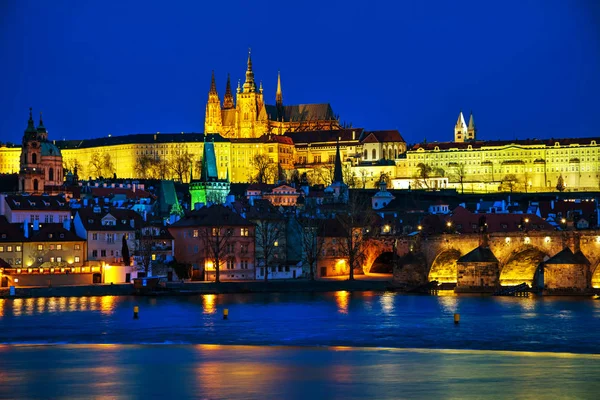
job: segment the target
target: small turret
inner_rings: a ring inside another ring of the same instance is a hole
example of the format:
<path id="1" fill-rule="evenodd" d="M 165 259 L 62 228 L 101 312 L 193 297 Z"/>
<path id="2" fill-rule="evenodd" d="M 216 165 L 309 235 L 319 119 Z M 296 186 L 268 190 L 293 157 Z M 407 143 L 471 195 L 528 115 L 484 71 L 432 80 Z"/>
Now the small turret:
<path id="1" fill-rule="evenodd" d="M 283 100 L 281 84 L 280 73 L 278 70 L 277 86 L 276 97 L 276 104 L 277 108 L 282 107 L 283 105 Z"/>
<path id="2" fill-rule="evenodd" d="M 25 137 L 33 137 L 37 136 L 37 132 L 32 115 L 32 108 L 30 108 L 29 111 L 29 115 L 28 124 L 26 130 L 24 131 L 25 135 Z"/>

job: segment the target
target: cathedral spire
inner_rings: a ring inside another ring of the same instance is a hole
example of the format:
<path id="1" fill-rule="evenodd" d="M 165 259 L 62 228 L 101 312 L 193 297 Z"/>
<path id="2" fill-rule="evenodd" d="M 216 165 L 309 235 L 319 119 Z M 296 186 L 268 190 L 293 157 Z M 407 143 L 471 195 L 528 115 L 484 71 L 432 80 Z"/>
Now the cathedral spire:
<path id="1" fill-rule="evenodd" d="M 215 79 L 214 70 L 212 72 L 211 80 L 211 84 L 209 92 L 209 95 L 217 95 L 216 83 Z"/>
<path id="2" fill-rule="evenodd" d="M 233 98 L 231 90 L 230 78 L 230 74 L 228 72 L 227 79 L 226 89 L 225 93 L 223 107 L 225 109 L 232 109 L 234 106 L 233 102 Z"/>
<path id="3" fill-rule="evenodd" d="M 280 72 L 278 71 L 277 85 L 276 98 L 276 105 L 278 108 L 283 106 L 283 101 L 281 85 Z"/>
<path id="4" fill-rule="evenodd" d="M 468 129 L 475 129 L 475 126 L 474 119 L 472 111 L 471 111 L 468 127 Z"/>
<path id="5" fill-rule="evenodd" d="M 343 183 L 343 178 L 341 160 L 340 152 L 339 137 L 338 138 L 336 146 L 336 154 L 334 168 L 334 173 L 333 182 Z"/>
<path id="6" fill-rule="evenodd" d="M 244 92 L 245 93 L 252 93 L 256 91 L 256 86 L 254 80 L 254 74 L 252 69 L 251 50 L 249 48 L 247 66 L 246 76 L 246 80 L 243 86 Z"/>

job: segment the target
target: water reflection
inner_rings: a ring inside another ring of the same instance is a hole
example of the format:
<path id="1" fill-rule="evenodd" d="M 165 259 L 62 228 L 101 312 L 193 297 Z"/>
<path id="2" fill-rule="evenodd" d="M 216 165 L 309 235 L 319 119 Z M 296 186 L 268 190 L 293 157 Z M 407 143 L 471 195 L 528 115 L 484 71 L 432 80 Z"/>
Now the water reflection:
<path id="1" fill-rule="evenodd" d="M 1 298 L 0 299 L 0 317 L 1 319 L 4 315 L 4 310 L 5 300 Z"/>
<path id="2" fill-rule="evenodd" d="M 387 314 L 393 313 L 394 309 L 394 294 L 392 293 L 385 293 L 380 297 L 381 307 L 382 305 L 382 310 Z"/>
<path id="3" fill-rule="evenodd" d="M 17 316 L 21 316 L 22 314 L 23 303 L 23 299 L 19 299 L 14 299 L 13 302 L 13 315 Z"/>
<path id="4" fill-rule="evenodd" d="M 115 297 L 113 296 L 105 296 L 101 297 L 101 303 L 100 305 L 102 314 L 109 315 L 113 313 L 114 309 Z"/>
<path id="5" fill-rule="evenodd" d="M 207 295 L 202 295 L 203 307 L 205 315 L 206 314 L 212 314 L 216 313 L 216 295 L 212 294 L 205 294 Z"/>
<path id="6" fill-rule="evenodd" d="M 77 312 L 75 311 L 100 311 L 102 314 L 109 315 L 114 312 L 115 302 L 115 296 L 95 296 L 91 297 L 72 297 L 68 298 L 64 297 L 36 298 L 21 298 L 6 300 L 0 298 L 0 317 L 4 316 L 5 308 L 12 306 L 12 314 L 15 316 L 27 315 L 26 316 L 38 315 L 48 313 Z"/>
<path id="7" fill-rule="evenodd" d="M 456 313 L 458 309 L 458 296 L 442 296 L 437 298 L 439 303 L 442 307 L 445 312 L 450 313 Z"/>
<path id="8" fill-rule="evenodd" d="M 350 296 L 350 292 L 346 291 L 338 291 L 336 292 L 335 293 L 335 298 L 338 310 L 338 312 L 344 314 L 348 314 L 348 305 Z"/>

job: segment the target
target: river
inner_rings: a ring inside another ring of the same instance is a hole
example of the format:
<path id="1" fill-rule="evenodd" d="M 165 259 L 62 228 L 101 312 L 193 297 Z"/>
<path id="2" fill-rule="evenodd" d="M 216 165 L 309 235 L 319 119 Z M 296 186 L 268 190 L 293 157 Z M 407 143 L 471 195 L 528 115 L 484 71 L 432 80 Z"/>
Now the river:
<path id="1" fill-rule="evenodd" d="M 600 301 L 589 298 L 545 297 L 524 298 L 471 296 L 412 296 L 390 293 L 337 293 L 208 295 L 189 297 L 108 297 L 0 299 L 0 388 L 0 398 L 81 398 L 98 397 L 121 398 L 378 398 L 595 398 L 600 388 L 597 377 L 600 373 Z M 132 319 L 134 305 L 139 307 L 139 319 Z M 461 316 L 459 325 L 452 322 L 455 312 Z M 223 309 L 229 309 L 229 319 L 222 320 Z"/>

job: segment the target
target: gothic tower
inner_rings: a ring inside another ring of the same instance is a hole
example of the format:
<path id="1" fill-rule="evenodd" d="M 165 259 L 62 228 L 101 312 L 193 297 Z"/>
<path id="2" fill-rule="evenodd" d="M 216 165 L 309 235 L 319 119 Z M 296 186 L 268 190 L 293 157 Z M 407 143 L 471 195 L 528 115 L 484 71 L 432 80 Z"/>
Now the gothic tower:
<path id="1" fill-rule="evenodd" d="M 277 119 L 283 121 L 284 113 L 283 102 L 283 98 L 281 86 L 280 72 L 278 71 L 276 99 Z"/>
<path id="2" fill-rule="evenodd" d="M 455 140 L 453 141 L 458 142 L 463 142 L 468 139 L 468 132 L 467 125 L 464 118 L 462 111 L 459 114 L 454 130 Z"/>
<path id="3" fill-rule="evenodd" d="M 262 90 L 262 84 L 258 92 L 254 78 L 254 73 L 252 69 L 252 63 L 251 54 L 249 51 L 247 65 L 246 78 L 241 91 L 238 85 L 238 92 L 236 97 L 237 125 L 239 128 L 239 138 L 253 138 L 261 136 L 267 130 L 268 124 L 268 117 L 264 104 Z"/>
<path id="4" fill-rule="evenodd" d="M 206 107 L 205 126 L 204 133 L 216 133 L 221 132 L 222 126 L 221 106 L 219 97 L 217 92 L 215 80 L 214 71 L 212 73 L 211 84 L 209 92 L 208 101 Z"/>

